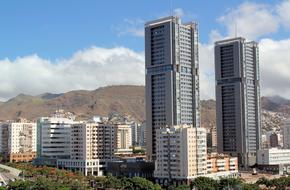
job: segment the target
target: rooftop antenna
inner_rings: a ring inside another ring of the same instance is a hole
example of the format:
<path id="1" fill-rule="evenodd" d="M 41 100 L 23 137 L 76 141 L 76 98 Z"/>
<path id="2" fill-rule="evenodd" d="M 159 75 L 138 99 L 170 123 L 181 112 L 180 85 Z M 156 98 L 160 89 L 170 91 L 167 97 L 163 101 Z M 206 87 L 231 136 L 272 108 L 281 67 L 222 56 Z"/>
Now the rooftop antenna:
<path id="1" fill-rule="evenodd" d="M 235 21 L 235 38 L 237 38 L 237 21 Z"/>
<path id="2" fill-rule="evenodd" d="M 171 16 L 175 16 L 173 14 L 173 0 L 170 0 L 170 12 Z"/>

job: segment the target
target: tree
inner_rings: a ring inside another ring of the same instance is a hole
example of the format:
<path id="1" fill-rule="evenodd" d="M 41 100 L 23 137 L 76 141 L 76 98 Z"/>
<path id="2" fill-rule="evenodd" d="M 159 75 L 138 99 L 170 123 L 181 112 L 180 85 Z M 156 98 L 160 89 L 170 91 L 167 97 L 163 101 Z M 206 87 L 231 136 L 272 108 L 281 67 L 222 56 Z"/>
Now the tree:
<path id="1" fill-rule="evenodd" d="M 218 189 L 219 184 L 218 186 L 218 182 L 210 178 L 206 177 L 198 177 L 194 179 L 191 184 L 191 189 L 195 188 L 199 190 L 214 190 Z"/>
<path id="2" fill-rule="evenodd" d="M 264 177 L 260 178 L 256 183 L 258 185 L 265 185 L 267 187 L 272 187 L 272 185 L 273 185 L 271 180 L 269 180 Z"/>
<path id="3" fill-rule="evenodd" d="M 7 187 L 8 190 L 29 190 L 29 189 L 32 184 L 30 181 L 17 180 L 13 182 L 10 182 Z"/>
<path id="4" fill-rule="evenodd" d="M 132 182 L 129 178 L 124 177 L 123 179 L 122 177 L 121 181 L 120 179 L 121 185 L 123 188 L 123 189 L 128 190 L 134 190 L 134 186 Z"/>
<path id="5" fill-rule="evenodd" d="M 155 189 L 160 187 L 159 185 L 159 187 L 154 185 L 151 181 L 144 179 L 146 178 L 137 177 L 133 177 L 131 180 L 132 184 L 133 182 L 134 189 L 139 190 L 155 190 Z"/>
<path id="6" fill-rule="evenodd" d="M 241 186 L 242 182 L 242 181 L 236 178 L 221 178 L 219 181 L 219 189 L 237 188 L 239 188 Z"/>
<path id="7" fill-rule="evenodd" d="M 57 182 L 51 181 L 53 180 L 43 177 L 39 177 L 33 184 L 31 188 L 31 190 L 56 190 L 61 189 L 66 187 L 65 185 Z"/>
<path id="8" fill-rule="evenodd" d="M 121 187 L 121 183 L 120 180 L 119 180 L 115 177 L 111 175 L 108 175 L 105 180 L 104 183 L 104 187 L 109 188 L 117 188 L 117 189 Z"/>
<path id="9" fill-rule="evenodd" d="M 63 187 L 58 189 L 56 190 L 71 190 L 71 189 L 67 187 Z"/>
<path id="10" fill-rule="evenodd" d="M 133 154 L 145 154 L 145 150 L 143 149 L 133 149 Z"/>
<path id="11" fill-rule="evenodd" d="M 181 185 L 175 188 L 173 189 L 176 190 L 190 190 L 190 186 L 186 185 Z"/>
<path id="12" fill-rule="evenodd" d="M 287 187 L 288 186 L 287 182 L 287 178 L 285 177 L 282 177 L 274 179 L 271 180 L 272 186 L 273 188 L 274 186 L 276 190 L 284 190 L 286 186 Z"/>
<path id="13" fill-rule="evenodd" d="M 86 185 L 82 184 L 80 181 L 74 180 L 76 181 L 72 181 L 69 185 L 70 188 L 68 189 L 73 190 L 86 190 L 86 188 L 87 190 Z"/>
<path id="14" fill-rule="evenodd" d="M 154 184 L 154 189 L 157 190 L 162 190 L 161 186 L 158 184 Z"/>
<path id="15" fill-rule="evenodd" d="M 245 190 L 260 190 L 259 186 L 256 184 L 249 184 L 243 183 L 242 185 L 242 189 Z"/>

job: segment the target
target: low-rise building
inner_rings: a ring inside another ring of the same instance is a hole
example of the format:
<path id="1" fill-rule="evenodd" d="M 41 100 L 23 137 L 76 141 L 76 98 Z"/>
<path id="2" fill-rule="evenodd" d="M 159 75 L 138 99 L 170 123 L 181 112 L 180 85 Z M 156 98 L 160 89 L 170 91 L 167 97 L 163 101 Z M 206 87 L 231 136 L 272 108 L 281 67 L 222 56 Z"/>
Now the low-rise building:
<path id="1" fill-rule="evenodd" d="M 230 157 L 229 155 L 213 153 L 209 155 L 207 159 L 207 177 L 217 178 L 222 177 L 234 177 L 238 175 L 238 158 L 236 157 Z"/>
<path id="2" fill-rule="evenodd" d="M 281 174 L 287 172 L 285 173 L 290 173 L 290 149 L 284 149 L 272 148 L 270 149 L 258 150 L 257 154 L 258 162 L 258 168 L 261 170 L 263 170 L 268 172 L 279 173 Z"/>
<path id="3" fill-rule="evenodd" d="M 36 152 L 25 152 L 21 153 L 10 153 L 8 156 L 8 160 L 11 162 L 32 162 L 36 157 Z"/>
<path id="4" fill-rule="evenodd" d="M 143 177 L 149 179 L 153 179 L 154 165 L 154 163 L 145 161 L 144 157 L 125 157 L 115 161 L 109 162 L 107 163 L 106 172 L 108 174 L 112 174 L 113 176 L 120 177 L 120 176 L 125 177 Z"/>
<path id="5" fill-rule="evenodd" d="M 268 165 L 285 164 L 290 164 L 290 149 L 284 149 L 272 148 L 270 149 L 258 150 L 258 164 L 261 165 Z"/>

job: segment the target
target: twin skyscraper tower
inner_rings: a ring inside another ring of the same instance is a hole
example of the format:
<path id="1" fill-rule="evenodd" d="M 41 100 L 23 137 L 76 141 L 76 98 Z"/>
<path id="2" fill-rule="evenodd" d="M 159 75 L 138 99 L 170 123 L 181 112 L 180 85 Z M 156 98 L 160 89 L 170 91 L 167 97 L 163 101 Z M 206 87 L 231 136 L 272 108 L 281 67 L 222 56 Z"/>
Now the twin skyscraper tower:
<path id="1" fill-rule="evenodd" d="M 146 114 L 147 136 L 147 154 L 149 159 L 155 160 L 156 156 L 156 130 L 162 128 L 170 127 L 176 125 L 185 124 L 192 125 L 192 127 L 201 127 L 200 117 L 200 89 L 199 74 L 199 52 L 198 48 L 199 44 L 197 23 L 193 22 L 182 24 L 180 18 L 172 16 L 145 23 L 145 52 L 146 74 Z M 240 166 L 246 166 L 255 164 L 255 158 L 256 152 L 259 148 L 260 114 L 260 107 L 258 55 L 258 45 L 254 42 L 247 42 L 242 38 L 236 38 L 220 41 L 215 43 L 215 61 L 216 81 L 217 129 L 218 151 L 222 153 L 228 153 L 239 158 Z"/>

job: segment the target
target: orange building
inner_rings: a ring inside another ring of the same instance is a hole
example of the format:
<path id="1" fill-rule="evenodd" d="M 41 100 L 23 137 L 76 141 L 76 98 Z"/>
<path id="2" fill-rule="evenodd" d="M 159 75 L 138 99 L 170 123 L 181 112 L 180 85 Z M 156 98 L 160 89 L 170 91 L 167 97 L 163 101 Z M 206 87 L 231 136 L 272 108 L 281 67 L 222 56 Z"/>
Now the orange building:
<path id="1" fill-rule="evenodd" d="M 27 152 L 25 153 L 12 153 L 8 155 L 8 160 L 11 162 L 30 162 L 34 159 L 36 158 L 36 152 Z"/>
<path id="2" fill-rule="evenodd" d="M 207 163 L 207 172 L 208 174 L 222 172 L 237 172 L 238 170 L 238 161 L 237 157 L 231 157 L 228 155 L 213 153 L 209 155 L 208 154 Z"/>

